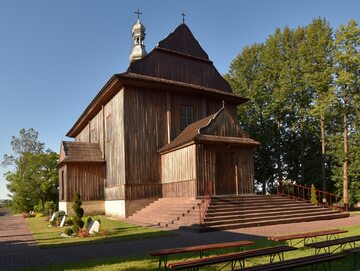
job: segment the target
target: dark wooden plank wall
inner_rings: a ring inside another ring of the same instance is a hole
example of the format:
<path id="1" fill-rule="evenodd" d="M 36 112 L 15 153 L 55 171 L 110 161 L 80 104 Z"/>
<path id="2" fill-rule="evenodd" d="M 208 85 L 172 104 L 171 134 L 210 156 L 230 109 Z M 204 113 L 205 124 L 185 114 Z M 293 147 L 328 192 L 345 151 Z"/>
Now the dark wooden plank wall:
<path id="1" fill-rule="evenodd" d="M 91 163 L 73 163 L 66 165 L 66 192 L 65 201 L 73 201 L 73 196 L 76 192 L 80 192 L 81 200 L 83 201 L 100 200 L 104 200 L 104 181 L 105 169 L 103 164 Z"/>
<path id="2" fill-rule="evenodd" d="M 124 126 L 124 90 L 122 90 L 116 94 L 110 102 L 105 105 L 104 110 L 104 120 L 98 122 L 99 125 L 104 126 L 104 137 L 106 168 L 106 184 L 105 182 L 107 188 L 116 187 L 125 184 L 126 177 L 125 166 Z M 106 118 L 109 117 L 111 128 L 111 135 L 108 141 L 107 135 Z M 106 197 L 106 199 L 112 200 L 117 199 L 124 199 L 120 198 Z M 101 110 L 97 115 L 102 115 Z M 100 127 L 98 131 L 102 131 Z"/>
<path id="3" fill-rule="evenodd" d="M 252 148 L 241 148 L 237 150 L 235 154 L 235 158 L 237 162 L 238 185 L 239 194 L 245 194 L 254 193 L 254 172 L 253 157 L 254 149 Z"/>
<path id="4" fill-rule="evenodd" d="M 197 153 L 196 155 L 197 163 L 197 185 L 196 183 L 197 191 L 197 196 L 202 196 L 205 192 L 207 188 L 207 184 L 210 182 L 215 182 L 215 170 L 216 160 L 215 153 L 201 144 L 199 144 L 196 149 Z"/>
<path id="5" fill-rule="evenodd" d="M 66 163 L 65 165 L 61 166 L 58 171 L 59 177 L 59 201 L 66 201 L 67 195 L 66 197 L 67 191 L 67 168 Z"/>
<path id="6" fill-rule="evenodd" d="M 254 193 L 254 179 L 253 156 L 254 148 L 232 147 L 230 152 L 226 147 L 216 146 L 207 146 L 199 144 L 197 148 L 197 196 L 202 196 L 206 190 L 208 182 L 211 181 L 213 184 L 218 182 L 220 177 L 223 176 L 223 182 L 225 182 L 220 189 L 214 189 L 217 194 L 228 193 L 232 194 L 231 189 L 234 195 L 237 192 L 235 188 L 235 165 L 237 165 L 238 193 L 241 194 L 245 194 Z M 226 155 L 227 153 L 229 157 L 220 158 Z"/>
<path id="7" fill-rule="evenodd" d="M 148 90 L 144 90 L 136 88 L 125 88 L 125 94 L 124 113 L 125 117 L 124 121 L 125 139 L 125 150 L 126 184 L 149 184 L 160 183 L 160 160 L 156 151 L 167 143 L 166 107 L 166 93 Z"/>

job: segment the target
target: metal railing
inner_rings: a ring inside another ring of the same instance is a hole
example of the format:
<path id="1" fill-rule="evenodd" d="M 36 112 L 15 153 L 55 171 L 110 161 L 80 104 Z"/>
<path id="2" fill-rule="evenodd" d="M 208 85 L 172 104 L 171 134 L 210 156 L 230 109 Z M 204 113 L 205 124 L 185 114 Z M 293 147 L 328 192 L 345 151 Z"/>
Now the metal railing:
<path id="1" fill-rule="evenodd" d="M 212 183 L 210 180 L 207 185 L 206 189 L 203 196 L 202 195 L 201 201 L 198 206 L 199 206 L 199 212 L 200 224 L 203 224 L 208 207 L 210 205 L 212 194 Z"/>
<path id="2" fill-rule="evenodd" d="M 278 181 L 277 188 L 277 194 L 300 200 L 306 201 L 307 202 L 311 202 L 311 187 L 304 186 L 295 184 L 290 181 Z M 340 209 L 344 209 L 339 206 L 339 201 L 340 197 L 338 195 L 316 189 L 315 189 L 318 205 L 326 207 Z"/>

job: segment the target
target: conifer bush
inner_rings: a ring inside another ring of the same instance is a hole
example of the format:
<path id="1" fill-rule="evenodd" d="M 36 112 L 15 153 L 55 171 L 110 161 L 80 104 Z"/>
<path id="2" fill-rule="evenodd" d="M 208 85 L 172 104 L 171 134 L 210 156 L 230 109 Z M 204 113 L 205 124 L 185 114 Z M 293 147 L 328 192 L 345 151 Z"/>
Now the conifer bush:
<path id="1" fill-rule="evenodd" d="M 318 201 L 316 191 L 316 189 L 313 183 L 311 186 L 311 191 L 310 200 L 313 205 L 318 205 Z"/>
<path id="2" fill-rule="evenodd" d="M 73 225 L 73 229 L 75 232 L 79 232 L 84 226 L 84 222 L 82 219 L 82 218 L 84 214 L 84 210 L 85 209 L 81 208 L 82 203 L 80 199 L 80 195 L 77 191 L 74 196 L 74 200 L 72 208 L 73 208 L 74 214 L 73 218 L 72 218 L 74 226 Z"/>

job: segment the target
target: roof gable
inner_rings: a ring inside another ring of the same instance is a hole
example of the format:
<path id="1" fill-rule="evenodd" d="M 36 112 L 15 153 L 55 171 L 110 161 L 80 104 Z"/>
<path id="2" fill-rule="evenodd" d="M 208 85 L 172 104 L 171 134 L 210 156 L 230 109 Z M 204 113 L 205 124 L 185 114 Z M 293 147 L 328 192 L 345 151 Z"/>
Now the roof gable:
<path id="1" fill-rule="evenodd" d="M 233 119 L 231 115 L 225 107 L 222 107 L 218 112 L 189 125 L 171 142 L 158 150 L 159 153 L 167 152 L 187 145 L 197 141 L 206 142 L 212 142 L 236 144 L 251 146 L 256 146 L 261 144 L 251 139 L 247 133 L 242 130 L 237 122 Z"/>
<path id="2" fill-rule="evenodd" d="M 187 25 L 183 23 L 180 25 L 171 33 L 164 39 L 158 43 L 158 48 L 161 48 L 191 56 L 196 57 L 207 60 L 209 60 L 207 53 L 203 50 L 199 43 L 195 38 L 190 30 Z"/>
<path id="3" fill-rule="evenodd" d="M 144 58 L 131 62 L 127 72 L 135 74 L 181 82 L 195 85 L 219 90 L 228 93 L 233 93 L 230 85 L 217 70 L 189 29 L 185 24 L 181 24 L 167 37 L 163 40 L 147 55 Z"/>

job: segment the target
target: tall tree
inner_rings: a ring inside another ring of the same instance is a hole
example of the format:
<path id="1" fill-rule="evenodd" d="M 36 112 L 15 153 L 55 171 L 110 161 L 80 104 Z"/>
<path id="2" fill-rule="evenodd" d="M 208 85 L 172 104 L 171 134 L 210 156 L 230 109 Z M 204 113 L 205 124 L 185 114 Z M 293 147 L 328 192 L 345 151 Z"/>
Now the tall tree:
<path id="1" fill-rule="evenodd" d="M 327 21 L 319 18 L 314 20 L 310 25 L 306 27 L 306 43 L 307 57 L 305 67 L 305 76 L 310 88 L 314 90 L 315 100 L 314 108 L 311 113 L 317 118 L 319 118 L 321 134 L 321 177 L 322 189 L 326 191 L 326 120 L 330 110 L 330 106 L 334 98 L 334 93 L 332 85 L 333 77 L 333 46 L 332 29 Z"/>
<path id="2" fill-rule="evenodd" d="M 11 166 L 12 170 L 5 173 L 5 178 L 8 182 L 7 187 L 11 193 L 12 203 L 12 208 L 17 212 L 33 210 L 34 206 L 40 204 L 44 205 L 45 201 L 57 201 L 58 172 L 57 172 L 58 154 L 49 150 L 44 150 L 44 144 L 38 140 L 38 133 L 32 129 L 27 130 L 21 129 L 19 133 L 19 137 L 13 136 L 11 142 L 13 152 L 11 155 L 5 154 L 2 162 L 3 166 Z"/>
<path id="3" fill-rule="evenodd" d="M 358 99 L 360 88 L 360 30 L 356 21 L 350 20 L 346 26 L 341 25 L 336 32 L 335 44 L 336 48 L 334 56 L 335 56 L 336 66 L 336 74 L 337 92 L 339 99 L 341 111 L 343 115 L 343 191 L 344 203 L 347 209 L 349 205 L 348 187 L 349 181 L 349 127 L 352 127 L 352 122 L 357 113 L 356 112 L 359 108 L 359 99 Z"/>

